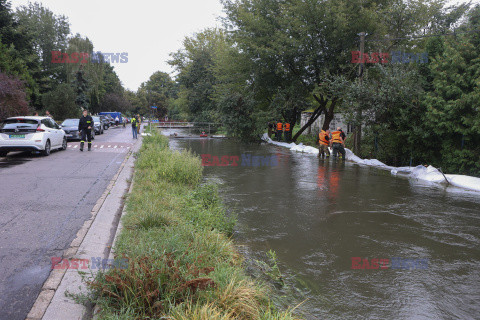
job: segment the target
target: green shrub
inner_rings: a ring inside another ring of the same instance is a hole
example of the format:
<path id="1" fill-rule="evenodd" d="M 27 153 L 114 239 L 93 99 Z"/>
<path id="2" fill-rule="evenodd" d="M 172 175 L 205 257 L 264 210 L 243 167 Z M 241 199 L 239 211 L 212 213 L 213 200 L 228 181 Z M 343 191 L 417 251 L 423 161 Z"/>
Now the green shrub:
<path id="1" fill-rule="evenodd" d="M 247 277 L 242 267 L 242 260 L 229 237 L 233 231 L 235 219 L 227 215 L 219 197 L 217 185 L 212 184 L 199 185 L 202 174 L 201 160 L 189 152 L 175 152 L 168 150 L 168 139 L 154 133 L 145 138 L 137 159 L 133 189 L 127 200 L 127 213 L 122 217 L 123 227 L 114 248 L 115 256 L 129 258 L 128 268 L 107 270 L 88 283 L 94 295 L 93 299 L 102 311 L 99 315 L 100 319 L 261 319 L 292 319 L 289 312 L 281 314 L 272 309 L 264 291 Z"/>

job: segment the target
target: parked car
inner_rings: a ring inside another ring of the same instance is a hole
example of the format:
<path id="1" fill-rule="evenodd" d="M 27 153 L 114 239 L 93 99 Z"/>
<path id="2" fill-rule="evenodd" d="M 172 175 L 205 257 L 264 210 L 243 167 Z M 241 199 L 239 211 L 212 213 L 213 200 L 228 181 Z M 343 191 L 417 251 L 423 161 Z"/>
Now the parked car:
<path id="1" fill-rule="evenodd" d="M 65 119 L 61 125 L 62 128 L 65 132 L 67 140 L 80 140 L 81 136 L 78 130 L 79 120 L 80 119 Z M 92 140 L 96 139 L 95 138 L 95 130 L 92 126 Z"/>
<path id="2" fill-rule="evenodd" d="M 6 156 L 8 152 L 15 151 L 40 151 L 43 155 L 48 156 L 52 149 L 67 150 L 67 141 L 65 133 L 55 121 L 49 117 L 29 116 L 9 117 L 0 123 L 0 156 Z"/>
<path id="3" fill-rule="evenodd" d="M 109 121 L 109 125 L 110 127 L 115 125 L 115 120 L 112 116 L 108 115 L 105 115 L 105 116 L 108 120 Z"/>
<path id="4" fill-rule="evenodd" d="M 122 114 L 119 112 L 99 112 L 99 115 L 105 115 L 110 116 L 113 120 L 113 124 L 115 124 L 115 119 L 117 116 L 119 120 L 119 124 L 122 124 Z"/>
<path id="5" fill-rule="evenodd" d="M 103 124 L 103 126 L 104 130 L 108 130 L 108 129 L 110 125 L 109 119 L 104 115 L 99 115 L 100 118 Z"/>
<path id="6" fill-rule="evenodd" d="M 103 134 L 104 132 L 103 124 L 99 116 L 92 116 L 94 123 L 94 128 L 95 134 Z"/>

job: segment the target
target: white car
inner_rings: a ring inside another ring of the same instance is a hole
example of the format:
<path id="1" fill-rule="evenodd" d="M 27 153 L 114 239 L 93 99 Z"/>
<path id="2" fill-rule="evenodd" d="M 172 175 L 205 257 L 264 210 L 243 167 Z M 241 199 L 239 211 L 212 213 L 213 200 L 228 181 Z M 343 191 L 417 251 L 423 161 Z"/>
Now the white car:
<path id="1" fill-rule="evenodd" d="M 67 141 L 65 133 L 55 121 L 49 117 L 31 116 L 20 116 L 6 119 L 0 123 L 0 157 L 6 156 L 9 151 L 39 151 L 47 157 L 52 149 L 67 150 Z"/>

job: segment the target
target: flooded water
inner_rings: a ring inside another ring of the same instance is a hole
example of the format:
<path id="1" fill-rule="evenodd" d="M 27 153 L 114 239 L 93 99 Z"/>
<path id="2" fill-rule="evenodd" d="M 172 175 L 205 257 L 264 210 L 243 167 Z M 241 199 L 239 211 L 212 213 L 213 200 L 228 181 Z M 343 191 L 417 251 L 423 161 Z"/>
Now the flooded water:
<path id="1" fill-rule="evenodd" d="M 210 154 L 214 156 L 239 156 L 238 166 L 205 166 L 205 177 L 218 181 L 227 206 L 232 207 L 238 214 L 238 223 L 234 241 L 244 245 L 247 253 L 256 259 L 265 259 L 265 253 L 270 249 L 276 251 L 281 271 L 287 276 L 287 284 L 297 294 L 291 302 L 292 306 L 307 299 L 296 311 L 306 319 L 480 319 L 480 194 L 434 186 L 393 176 L 388 172 L 347 163 L 319 160 L 315 155 L 297 154 L 283 148 L 270 145 L 242 144 L 229 140 L 207 139 L 171 139 L 172 148 L 187 148 L 199 154 Z M 242 154 L 245 161 L 248 155 L 261 157 L 260 166 L 242 166 Z"/>

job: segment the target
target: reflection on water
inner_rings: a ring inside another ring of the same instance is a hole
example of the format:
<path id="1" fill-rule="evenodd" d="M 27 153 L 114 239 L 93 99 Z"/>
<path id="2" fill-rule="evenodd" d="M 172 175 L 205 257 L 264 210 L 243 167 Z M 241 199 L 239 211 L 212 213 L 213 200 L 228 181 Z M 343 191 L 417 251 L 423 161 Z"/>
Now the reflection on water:
<path id="1" fill-rule="evenodd" d="M 314 156 L 294 153 L 283 148 L 269 145 L 241 144 L 228 140 L 202 139 L 171 139 L 172 148 L 188 148 L 199 154 L 226 155 L 239 155 L 246 153 L 262 156 L 276 155 L 279 160 L 278 166 L 205 167 L 206 177 L 220 182 L 227 206 L 234 207 L 239 217 L 235 241 L 247 246 L 249 254 L 258 259 L 263 258 L 268 249 L 276 250 L 281 268 L 290 278 L 292 284 L 302 283 L 306 296 L 297 299 L 310 298 L 299 308 L 306 319 L 480 319 L 480 194 L 439 188 L 391 176 L 388 172 L 347 163 L 319 160 Z M 371 260 L 397 257 L 413 259 L 428 259 L 428 268 L 423 270 L 386 269 L 352 270 L 352 257 L 360 257 Z"/>

